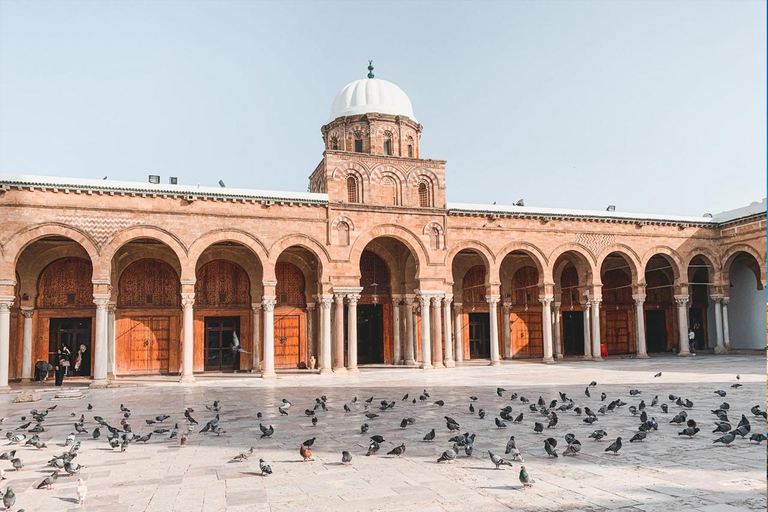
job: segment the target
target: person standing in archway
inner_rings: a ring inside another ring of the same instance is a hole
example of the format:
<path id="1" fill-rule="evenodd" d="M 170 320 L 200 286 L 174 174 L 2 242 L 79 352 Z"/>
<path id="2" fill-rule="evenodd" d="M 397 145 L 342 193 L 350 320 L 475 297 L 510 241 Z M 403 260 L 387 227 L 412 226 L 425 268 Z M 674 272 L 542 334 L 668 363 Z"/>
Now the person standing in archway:
<path id="1" fill-rule="evenodd" d="M 55 373 L 55 386 L 62 386 L 65 375 L 70 364 L 70 360 L 69 360 L 71 353 L 67 346 L 63 345 L 57 352 L 56 360 Z"/>
<path id="2" fill-rule="evenodd" d="M 696 354 L 696 348 L 695 333 L 692 327 L 690 327 L 689 330 L 688 335 L 689 343 L 689 347 L 691 354 L 695 356 Z"/>

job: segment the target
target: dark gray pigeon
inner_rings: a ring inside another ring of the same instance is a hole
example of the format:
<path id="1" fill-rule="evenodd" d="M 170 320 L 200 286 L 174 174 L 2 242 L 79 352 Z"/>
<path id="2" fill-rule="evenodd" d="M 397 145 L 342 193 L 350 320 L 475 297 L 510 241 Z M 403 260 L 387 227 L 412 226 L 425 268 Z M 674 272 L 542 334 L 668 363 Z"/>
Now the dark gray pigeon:
<path id="1" fill-rule="evenodd" d="M 606 452 L 611 451 L 616 455 L 617 455 L 622 446 L 622 439 L 621 437 L 617 437 L 617 439 L 607 447 L 604 451 Z"/>

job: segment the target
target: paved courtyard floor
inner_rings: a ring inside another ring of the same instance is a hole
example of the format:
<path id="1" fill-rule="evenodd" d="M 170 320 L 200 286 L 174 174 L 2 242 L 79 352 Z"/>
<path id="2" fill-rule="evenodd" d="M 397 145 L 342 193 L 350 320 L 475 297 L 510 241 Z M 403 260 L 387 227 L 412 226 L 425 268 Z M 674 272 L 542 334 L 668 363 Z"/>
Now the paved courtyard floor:
<path id="1" fill-rule="evenodd" d="M 14 473 L 10 461 L 0 460 L 7 481 L 19 497 L 14 510 L 39 511 L 93 510 L 148 511 L 407 511 L 587 510 L 724 512 L 766 509 L 766 445 L 739 438 L 729 447 L 713 443 L 714 409 L 727 400 L 734 429 L 743 413 L 750 420 L 753 432 L 766 432 L 766 422 L 749 411 L 755 405 L 766 408 L 766 359 L 759 356 L 706 356 L 679 358 L 666 356 L 646 360 L 612 359 L 602 363 L 569 361 L 554 365 L 515 361 L 496 367 L 471 367 L 426 371 L 411 369 L 364 369 L 360 375 L 284 376 L 272 382 L 249 376 L 201 378 L 194 387 L 147 379 L 146 384 L 86 391 L 80 400 L 53 400 L 54 392 L 44 391 L 40 402 L 13 405 L 14 393 L 0 398 L 3 431 L 16 429 L 30 410 L 58 406 L 44 421 L 46 448 L 16 447 L 26 467 Z M 81 475 L 89 489 L 85 506 L 75 504 L 76 477 L 60 477 L 51 491 L 34 488 L 49 472 L 45 462 L 66 450 L 63 443 L 82 413 L 89 433 L 97 425 L 92 416 L 99 415 L 117 427 L 121 418 L 120 403 L 133 411 L 129 421 L 134 432 L 144 435 L 152 430 L 144 421 L 165 413 L 171 417 L 162 424 L 171 429 L 176 422 L 186 431 L 183 409 L 191 406 L 201 426 L 214 416 L 204 405 L 221 400 L 221 436 L 191 432 L 186 448 L 165 435 L 154 435 L 147 444 L 129 444 L 125 453 L 108 448 L 105 428 L 99 441 L 80 433 L 81 449 L 76 460 L 84 466 Z M 510 395 L 514 392 L 536 401 L 558 399 L 558 390 L 594 411 L 618 397 L 629 404 L 602 416 L 591 427 L 572 411 L 559 413 L 559 425 L 540 434 L 533 432 L 534 421 L 547 421 Z M 444 465 L 435 461 L 450 446 L 445 414 L 460 422 L 462 432 L 476 433 L 475 454 Z M 510 434 L 514 436 L 536 485 L 524 490 L 517 479 L 521 463 L 496 471 L 486 451 L 502 455 Z M 630 405 L 649 404 L 655 395 L 670 408 L 665 415 L 658 405 L 646 409 L 660 424 L 643 443 L 628 443 L 641 421 L 627 410 Z M 697 420 L 702 432 L 692 438 L 677 435 L 682 427 L 668 422 L 682 408 L 667 400 L 670 392 L 695 402 L 687 417 Z M 501 408 L 508 405 L 525 418 L 500 430 L 493 423 Z M 574 433 L 584 446 L 579 457 L 562 457 L 565 433 Z M 316 428 L 304 413 L 322 394 L 327 397 L 328 412 L 319 411 Z M 314 436 L 313 461 L 303 462 L 299 454 L 299 443 Z M 387 438 L 377 455 L 366 457 L 370 434 Z M 543 447 L 545 437 L 557 438 L 560 457 L 549 459 Z M 257 412 L 263 413 L 263 423 L 276 428 L 273 436 L 261 440 Z M 252 446 L 256 449 L 247 462 L 231 463 L 230 458 Z M 619 435 L 625 445 L 617 456 L 603 451 Z M 469 412 L 470 394 L 479 397 L 473 407 L 487 410 L 485 420 Z M 284 397 L 293 403 L 288 416 L 280 416 L 276 407 Z M 260 477 L 259 458 L 267 460 L 275 474 Z M 381 416 L 366 419 L 363 400 L 374 397 L 371 409 Z M 400 401 L 404 394 L 416 399 L 425 388 L 431 397 L 425 402 Z M 598 442 L 587 437 L 596 428 L 607 430 L 607 438 Z M 403 442 L 407 449 L 402 457 L 386 456 L 387 452 Z M 384 399 L 396 401 L 394 408 L 381 413 L 377 405 Z M 354 455 L 350 465 L 341 465 L 342 449 Z M 583 390 L 592 379 L 598 383 L 588 399 Z M 421 440 L 433 427 L 437 434 L 433 443 Z M 403 430 L 398 425 L 409 416 L 417 421 Z M 362 422 L 371 425 L 367 436 L 360 433 Z M 3 437 L 0 451 L 14 449 Z M 635 387 L 643 393 L 633 398 L 628 392 Z M 740 373 L 742 388 L 731 388 Z M 720 388 L 728 393 L 724 399 L 713 392 Z M 505 388 L 502 399 L 495 394 L 498 386 Z"/>

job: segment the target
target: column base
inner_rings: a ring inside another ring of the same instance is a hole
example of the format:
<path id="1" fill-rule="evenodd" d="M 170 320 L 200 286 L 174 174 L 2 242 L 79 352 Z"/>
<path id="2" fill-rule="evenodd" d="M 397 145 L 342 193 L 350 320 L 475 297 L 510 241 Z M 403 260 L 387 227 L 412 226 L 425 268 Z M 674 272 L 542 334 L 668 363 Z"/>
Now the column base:
<path id="1" fill-rule="evenodd" d="M 725 348 L 726 352 L 730 351 L 731 346 L 730 343 L 726 342 L 725 344 Z"/>
<path id="2" fill-rule="evenodd" d="M 600 356 L 597 356 L 592 358 L 592 360 L 596 362 L 601 362 L 605 360 Z"/>
<path id="3" fill-rule="evenodd" d="M 278 377 L 277 376 L 274 370 L 263 370 L 261 375 L 262 379 L 275 379 Z"/>
<path id="4" fill-rule="evenodd" d="M 96 389 L 102 389 L 107 387 L 108 383 L 107 379 L 97 379 L 99 380 L 94 379 L 89 386 L 89 388 Z"/>
<path id="5" fill-rule="evenodd" d="M 445 365 L 441 362 L 434 362 L 432 366 L 436 369 L 441 369 L 445 368 Z"/>
<path id="6" fill-rule="evenodd" d="M 714 348 L 714 353 L 717 354 L 722 354 L 726 353 L 726 350 L 724 346 L 719 346 L 719 345 Z"/>
<path id="7" fill-rule="evenodd" d="M 411 361 L 406 361 L 405 364 L 407 366 L 417 366 L 417 362 L 414 360 L 409 360 Z"/>
<path id="8" fill-rule="evenodd" d="M 590 361 L 594 358 L 590 355 L 592 354 L 586 355 L 586 354 L 580 357 L 583 359 L 581 360 Z"/>
<path id="9" fill-rule="evenodd" d="M 343 367 L 337 367 L 333 368 L 333 372 L 335 373 L 339 373 L 344 374 L 342 373 L 347 373 L 347 369 L 346 368 L 342 366 Z"/>
<path id="10" fill-rule="evenodd" d="M 647 353 L 641 353 L 643 354 L 638 353 L 637 355 L 636 353 L 636 358 L 639 359 L 650 359 L 650 358 Z"/>
<path id="11" fill-rule="evenodd" d="M 107 376 L 107 378 L 109 381 L 113 381 L 117 379 L 117 377 L 115 373 L 109 372 Z"/>
<path id="12" fill-rule="evenodd" d="M 320 370 L 320 374 L 323 375 L 329 375 L 333 373 L 332 369 L 330 368 L 321 368 Z"/>
<path id="13" fill-rule="evenodd" d="M 490 366 L 500 366 L 501 364 L 500 360 L 493 360 L 490 362 Z"/>
<path id="14" fill-rule="evenodd" d="M 187 376 L 182 376 L 179 381 L 180 383 L 185 384 L 191 384 L 195 383 L 195 379 L 193 375 L 185 375 Z"/>
<path id="15" fill-rule="evenodd" d="M 426 370 L 430 370 L 434 368 L 431 364 L 422 364 L 418 367 L 421 369 Z"/>
<path id="16" fill-rule="evenodd" d="M 346 369 L 347 373 L 350 373 L 359 374 L 360 372 L 359 368 L 355 366 L 356 367 L 349 367 Z"/>
<path id="17" fill-rule="evenodd" d="M 452 359 L 450 360 L 446 360 L 445 363 L 445 367 L 448 368 L 455 368 L 455 363 Z"/>
<path id="18" fill-rule="evenodd" d="M 32 381 L 33 380 L 29 377 L 22 377 L 20 381 L 20 382 L 25 383 L 31 383 Z"/>
<path id="19" fill-rule="evenodd" d="M 679 352 L 677 355 L 680 357 L 688 357 L 694 355 L 690 352 Z"/>
<path id="20" fill-rule="evenodd" d="M 541 362 L 545 364 L 554 364 L 555 362 L 554 358 L 550 357 L 548 358 L 543 358 Z"/>

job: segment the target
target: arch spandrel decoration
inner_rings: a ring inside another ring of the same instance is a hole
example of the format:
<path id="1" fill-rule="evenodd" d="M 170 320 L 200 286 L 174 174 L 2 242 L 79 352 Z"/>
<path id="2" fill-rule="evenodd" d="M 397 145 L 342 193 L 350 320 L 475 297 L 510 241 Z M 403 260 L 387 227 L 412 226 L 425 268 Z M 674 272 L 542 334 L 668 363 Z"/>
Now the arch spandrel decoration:
<path id="1" fill-rule="evenodd" d="M 94 306 L 93 299 L 93 286 L 91 281 L 92 267 L 91 262 L 83 258 L 71 257 L 56 260 L 50 264 L 42 271 L 38 283 L 37 307 L 44 308 L 75 307 L 89 307 Z"/>
<path id="2" fill-rule="evenodd" d="M 149 308 L 180 307 L 180 283 L 179 278 L 174 269 L 166 263 L 159 260 L 146 258 L 133 262 L 123 271 L 119 281 L 118 307 L 131 308 Z"/>
<path id="3" fill-rule="evenodd" d="M 275 272 L 277 280 L 276 291 L 277 307 L 286 306 L 301 308 L 306 308 L 305 281 L 304 276 L 300 269 L 295 265 L 291 263 L 281 261 L 276 264 L 275 268 Z"/>

